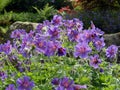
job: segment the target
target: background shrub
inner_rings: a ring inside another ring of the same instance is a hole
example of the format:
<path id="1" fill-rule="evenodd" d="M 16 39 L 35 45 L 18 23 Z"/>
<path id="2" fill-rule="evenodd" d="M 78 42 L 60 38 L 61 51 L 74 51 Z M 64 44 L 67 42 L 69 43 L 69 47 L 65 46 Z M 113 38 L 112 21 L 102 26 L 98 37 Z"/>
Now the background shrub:
<path id="1" fill-rule="evenodd" d="M 105 11 L 86 11 L 76 12 L 76 14 L 68 15 L 70 14 L 65 14 L 65 18 L 70 18 L 70 19 L 74 18 L 78 18 L 83 21 L 84 25 L 85 28 L 90 26 L 90 21 L 93 21 L 96 26 L 100 28 L 104 31 L 106 32 L 104 33 L 113 33 L 120 32 L 120 23 L 119 25 L 120 17 L 120 11 L 118 10 L 109 10 Z"/>
<path id="2" fill-rule="evenodd" d="M 2 11 L 5 7 L 11 3 L 11 0 L 0 0 L 0 11 Z"/>
<path id="3" fill-rule="evenodd" d="M 25 11 L 30 12 L 34 12 L 35 10 L 34 11 L 33 6 L 38 8 L 43 9 L 46 4 L 50 4 L 48 5 L 55 7 L 53 8 L 59 9 L 64 6 L 69 5 L 69 7 L 71 3 L 67 0 L 11 0 L 6 6 L 6 3 L 3 8 L 4 9 L 8 10 L 6 11 L 11 11 L 11 10 L 15 12 L 21 12 Z M 6 0 L 1 0 L 2 2 Z M 8 0 L 7 1 L 10 1 Z"/>
<path id="4" fill-rule="evenodd" d="M 104 10 L 113 9 L 117 10 L 120 9 L 120 1 L 118 0 L 77 0 L 81 2 L 81 6 L 82 6 L 84 10 L 94 10 L 92 9 L 97 10 Z"/>

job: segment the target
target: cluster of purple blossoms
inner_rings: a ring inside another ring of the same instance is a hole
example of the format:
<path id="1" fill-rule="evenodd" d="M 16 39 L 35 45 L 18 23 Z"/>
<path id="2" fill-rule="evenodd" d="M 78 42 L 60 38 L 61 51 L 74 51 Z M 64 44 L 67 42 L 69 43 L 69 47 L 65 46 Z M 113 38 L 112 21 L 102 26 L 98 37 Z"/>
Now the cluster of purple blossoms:
<path id="1" fill-rule="evenodd" d="M 24 36 L 26 33 L 27 32 L 23 29 L 18 29 L 14 30 L 11 34 L 11 38 L 17 39 L 21 39 L 23 35 Z"/>
<path id="2" fill-rule="evenodd" d="M 74 41 L 78 43 L 75 47 L 74 54 L 75 58 L 76 57 L 86 58 L 88 55 L 92 50 L 89 46 L 89 43 L 92 42 L 96 49 L 100 51 L 105 45 L 104 40 L 104 39 L 100 37 L 105 33 L 100 30 L 101 29 L 96 28 L 92 21 L 91 24 L 91 29 L 86 30 L 82 30 L 83 28 L 83 24 L 80 20 L 75 18 L 72 20 L 63 20 L 63 18 L 61 16 L 57 15 L 55 15 L 51 21 L 51 22 L 47 20 L 42 23 L 41 23 L 37 26 L 36 31 L 30 31 L 30 33 L 27 33 L 23 30 L 15 30 L 11 35 L 12 38 L 21 38 L 21 42 L 23 42 L 16 48 L 18 48 L 18 52 L 22 54 L 25 57 L 30 57 L 30 55 L 32 56 L 30 52 L 33 48 L 34 47 L 36 52 L 41 53 L 42 53 L 47 56 L 52 56 L 56 54 L 57 52 L 58 56 L 65 55 L 66 53 L 66 49 L 60 49 L 61 46 L 62 48 L 62 44 L 60 44 L 56 43 L 56 41 L 60 43 L 60 34 L 65 32 L 71 42 Z M 63 28 L 64 26 L 64 30 Z"/>
<path id="3" fill-rule="evenodd" d="M 31 30 L 28 34 L 26 31 L 26 33 L 22 35 L 22 37 L 18 40 L 14 40 L 14 44 L 13 42 L 14 46 L 14 50 L 15 48 L 16 50 L 19 54 L 21 54 L 25 57 L 31 57 L 30 53 L 32 52 L 30 52 L 34 44 L 33 41 L 34 43 L 34 36 L 35 32 Z M 20 31 L 16 30 L 14 31 L 18 32 Z M 15 37 L 15 39 L 16 39 L 16 38 Z"/>
<path id="4" fill-rule="evenodd" d="M 116 45 L 113 45 L 109 46 L 106 50 L 106 56 L 109 58 L 114 58 L 118 50 L 118 47 Z"/>
<path id="5" fill-rule="evenodd" d="M 75 18 L 71 20 L 63 20 L 63 24 L 66 28 L 67 29 L 77 30 L 77 31 L 81 32 L 83 28 L 83 24 L 82 21 L 78 20 L 80 19 Z"/>
<path id="6" fill-rule="evenodd" d="M 75 40 L 77 37 L 77 40 L 76 40 L 78 44 L 75 46 L 74 55 L 76 57 L 80 56 L 78 57 L 82 58 L 87 58 L 89 53 L 92 52 L 92 49 L 89 45 L 89 43 L 93 43 L 92 44 L 95 48 L 98 52 L 99 51 L 102 50 L 105 46 L 104 38 L 101 36 L 105 33 L 104 32 L 97 28 L 95 26 L 92 22 L 91 24 L 91 28 L 87 29 L 89 30 L 84 30 L 80 32 L 76 32 L 75 35 L 73 32 L 74 37 L 76 37 Z"/>
<path id="7" fill-rule="evenodd" d="M 29 33 L 25 32 L 23 31 L 25 30 L 18 30 L 18 29 L 12 32 L 11 37 L 15 39 L 13 43 L 15 44 L 13 45 L 16 50 L 19 54 L 21 54 L 25 57 L 30 58 L 32 56 L 33 52 L 37 52 L 39 54 L 41 53 L 47 56 L 52 56 L 56 54 L 58 54 L 58 56 L 62 56 L 66 54 L 66 49 L 62 47 L 62 45 L 60 41 L 60 34 L 61 30 L 60 25 L 64 22 L 62 22 L 63 20 L 61 16 L 55 15 L 51 21 L 50 23 L 48 20 L 44 21 L 38 25 L 35 31 L 30 31 Z"/>
<path id="8" fill-rule="evenodd" d="M 92 44 L 95 48 L 97 51 L 101 51 L 105 46 L 104 38 L 101 36 L 105 33 L 99 29 L 95 27 L 95 26 L 92 21 L 91 23 L 91 27 L 87 30 L 83 30 L 83 23 L 79 19 L 75 18 L 71 20 L 63 20 L 63 18 L 61 16 L 57 15 L 55 15 L 51 21 L 45 20 L 47 21 L 44 21 L 38 25 L 35 31 L 31 31 L 28 33 L 24 31 L 26 30 L 16 30 L 12 32 L 11 37 L 15 39 L 19 39 L 19 46 L 16 40 L 14 47 L 17 51 L 25 57 L 31 57 L 33 53 L 30 52 L 34 51 L 32 52 L 37 52 L 38 54 L 42 54 L 41 53 L 49 57 L 58 54 L 56 55 L 61 56 L 66 55 L 66 48 L 62 47 L 61 38 L 60 39 L 62 33 L 66 33 L 63 35 L 67 35 L 69 40 L 74 43 L 77 43 L 74 48 L 74 56 L 77 57 L 83 58 L 87 58 L 90 53 L 92 52 L 92 46 L 91 48 L 89 44 L 92 42 Z M 108 50 L 106 50 L 106 53 L 107 57 L 114 57 L 110 55 L 110 51 Z M 0 47 L 0 51 L 1 53 L 1 48 L 2 44 Z M 63 38 L 65 37 L 63 36 L 62 36 Z M 9 53 L 7 52 L 6 52 L 7 54 Z"/>
<path id="9" fill-rule="evenodd" d="M 35 85 L 33 81 L 30 81 L 30 78 L 26 76 L 22 77 L 24 78 L 18 78 L 17 81 L 17 87 L 16 89 L 14 84 L 7 85 L 9 86 L 5 88 L 7 89 L 5 90 L 32 90 L 32 89 Z"/>
<path id="10" fill-rule="evenodd" d="M 81 85 L 75 84 L 73 80 L 72 80 L 67 77 L 65 77 L 60 79 L 58 78 L 54 78 L 51 83 L 52 83 L 53 86 L 54 84 L 54 89 L 57 90 L 76 90 L 87 89 L 87 86 L 85 85 Z"/>

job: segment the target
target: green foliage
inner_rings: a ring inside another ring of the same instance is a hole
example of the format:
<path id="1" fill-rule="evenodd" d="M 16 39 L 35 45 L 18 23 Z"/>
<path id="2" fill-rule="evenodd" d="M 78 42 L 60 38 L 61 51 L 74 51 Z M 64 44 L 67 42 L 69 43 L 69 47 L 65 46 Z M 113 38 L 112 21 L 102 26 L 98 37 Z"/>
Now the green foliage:
<path id="1" fill-rule="evenodd" d="M 8 10 L 6 11 L 11 11 L 12 10 L 16 12 L 25 11 L 29 11 L 27 12 L 32 11 L 33 11 L 32 5 L 33 6 L 37 6 L 35 7 L 43 8 L 44 5 L 48 3 L 52 3 L 51 2 L 50 0 L 29 0 L 31 1 L 27 0 L 0 0 L 0 11 L 2 11 L 4 9 Z M 22 4 L 22 8 L 21 6 Z"/>
<path id="2" fill-rule="evenodd" d="M 41 20 L 44 21 L 42 20 L 47 20 L 51 18 L 51 17 L 57 13 L 57 11 L 52 7 L 54 6 L 49 6 L 49 4 L 46 4 L 43 9 L 38 9 L 37 7 L 33 7 L 37 12 L 39 15 Z"/>
<path id="3" fill-rule="evenodd" d="M 10 12 L 6 12 L 4 9 L 4 14 L 0 14 L 0 18 L 1 16 L 0 21 L 0 26 L 9 25 L 10 24 L 10 20 L 12 20 L 13 11 L 12 13 L 12 11 Z"/>
<path id="4" fill-rule="evenodd" d="M 5 42 L 8 38 L 10 36 L 6 35 L 7 30 L 8 32 L 9 26 L 12 22 L 11 23 L 13 12 L 12 11 L 10 12 L 6 12 L 4 9 L 4 14 L 0 14 L 0 18 L 1 16 L 0 21 L 0 43 Z"/>
<path id="5" fill-rule="evenodd" d="M 42 22 L 42 21 L 47 19 L 50 20 L 53 16 L 53 15 L 57 13 L 57 11 L 52 7 L 54 6 L 49 6 L 47 3 L 47 6 L 46 4 L 44 8 L 39 10 L 37 7 L 34 7 L 34 10 L 38 11 L 36 13 L 28 12 L 22 12 L 18 13 L 11 11 L 10 12 L 4 11 L 4 13 L 2 14 L 0 14 L 0 18 L 1 16 L 0 21 L 0 26 L 10 25 L 12 23 L 16 21 L 23 21 L 38 22 Z"/>
<path id="6" fill-rule="evenodd" d="M 2 11 L 7 5 L 11 3 L 12 0 L 0 0 L 0 11 Z"/>
<path id="7" fill-rule="evenodd" d="M 12 18 L 13 22 L 17 21 L 21 21 L 25 22 L 23 21 L 35 22 L 39 22 L 40 21 L 39 17 L 40 18 L 38 14 L 36 13 L 27 12 L 15 13 L 14 11 L 13 16 Z"/>

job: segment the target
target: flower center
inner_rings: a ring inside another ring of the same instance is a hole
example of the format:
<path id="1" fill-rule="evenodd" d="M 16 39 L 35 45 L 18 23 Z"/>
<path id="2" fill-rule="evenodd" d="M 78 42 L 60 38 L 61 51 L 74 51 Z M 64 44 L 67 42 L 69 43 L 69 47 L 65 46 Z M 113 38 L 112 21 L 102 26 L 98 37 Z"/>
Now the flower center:
<path id="1" fill-rule="evenodd" d="M 59 23 L 60 21 L 61 20 L 57 19 L 56 18 L 55 23 Z"/>
<path id="2" fill-rule="evenodd" d="M 66 89 L 69 85 L 69 83 L 68 82 L 64 82 L 64 84 L 63 84 Z"/>
<path id="3" fill-rule="evenodd" d="M 63 48 L 59 48 L 59 52 L 62 53 L 63 53 L 64 49 Z"/>
<path id="4" fill-rule="evenodd" d="M 57 47 L 55 44 L 52 48 L 53 51 L 55 51 Z"/>
<path id="5" fill-rule="evenodd" d="M 39 42 L 39 47 L 43 47 L 43 42 Z"/>
<path id="6" fill-rule="evenodd" d="M 97 58 L 96 57 L 93 61 L 94 64 L 97 64 L 98 62 Z"/>
<path id="7" fill-rule="evenodd" d="M 102 44 L 102 42 L 101 41 L 97 41 L 97 45 L 101 46 Z"/>
<path id="8" fill-rule="evenodd" d="M 79 52 L 81 53 L 85 53 L 86 48 L 84 47 L 80 47 Z"/>
<path id="9" fill-rule="evenodd" d="M 57 36 L 58 35 L 58 31 L 55 30 L 53 33 L 53 36 Z"/>
<path id="10" fill-rule="evenodd" d="M 25 81 L 24 80 L 23 85 L 24 87 L 28 87 L 29 85 L 29 83 Z"/>

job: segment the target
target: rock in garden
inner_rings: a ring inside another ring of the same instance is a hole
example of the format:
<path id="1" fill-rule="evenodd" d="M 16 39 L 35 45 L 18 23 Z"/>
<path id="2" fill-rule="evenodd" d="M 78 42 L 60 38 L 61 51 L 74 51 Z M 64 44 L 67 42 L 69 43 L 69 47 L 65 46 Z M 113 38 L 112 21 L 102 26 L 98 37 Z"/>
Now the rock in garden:
<path id="1" fill-rule="evenodd" d="M 31 29 L 32 30 L 36 29 L 36 27 L 38 24 L 39 23 L 28 22 L 24 22 L 18 21 L 14 23 L 10 26 L 10 32 L 16 29 L 25 29 L 28 33 Z"/>
<path id="2" fill-rule="evenodd" d="M 120 47 L 119 45 L 118 52 L 117 59 L 117 63 L 120 63 Z"/>
<path id="3" fill-rule="evenodd" d="M 105 40 L 106 46 L 109 46 L 113 44 L 119 46 L 120 46 L 120 32 L 112 34 L 106 34 L 103 36 Z"/>

